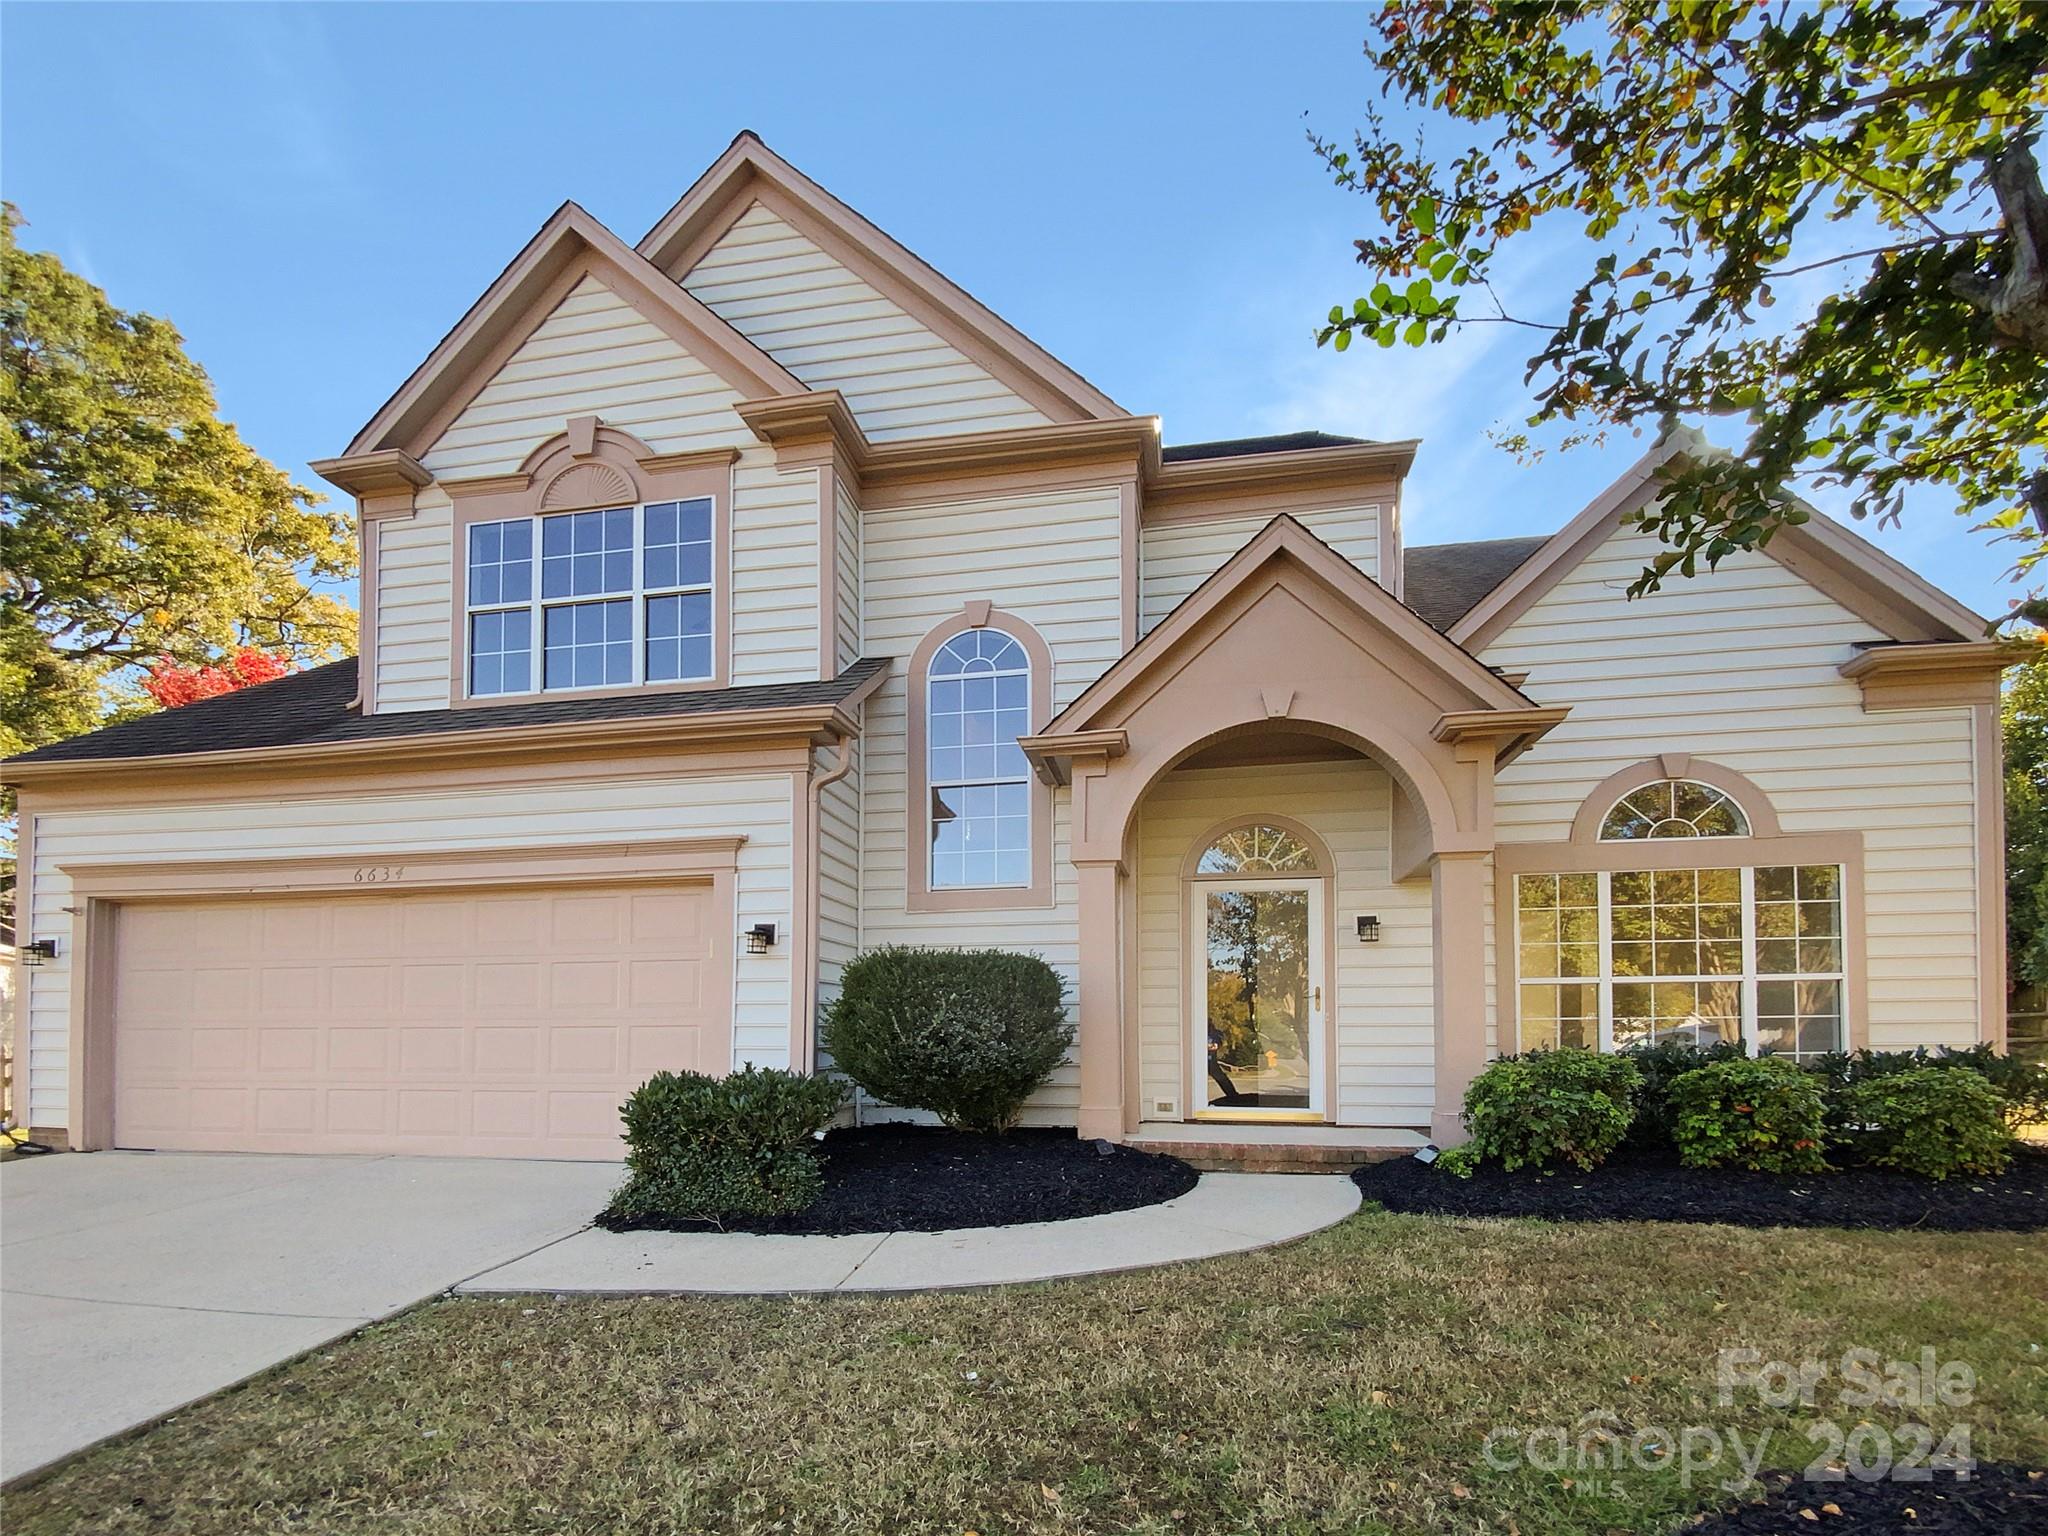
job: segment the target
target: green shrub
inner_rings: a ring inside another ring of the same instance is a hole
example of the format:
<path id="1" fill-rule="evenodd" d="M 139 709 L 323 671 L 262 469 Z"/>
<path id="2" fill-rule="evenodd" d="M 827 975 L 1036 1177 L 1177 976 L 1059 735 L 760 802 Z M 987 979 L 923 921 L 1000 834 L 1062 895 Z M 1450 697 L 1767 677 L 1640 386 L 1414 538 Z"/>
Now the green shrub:
<path id="1" fill-rule="evenodd" d="M 1644 1077 L 1636 1098 L 1636 1117 L 1630 1128 L 1626 1145 L 1639 1152 L 1668 1152 L 1675 1147 L 1675 1116 L 1669 1100 L 1671 1084 L 1680 1076 L 1719 1061 L 1744 1059 L 1747 1050 L 1741 1042 L 1717 1041 L 1705 1048 L 1686 1041 L 1676 1040 L 1625 1048 L 1621 1053 L 1636 1064 Z"/>
<path id="2" fill-rule="evenodd" d="M 888 1103 L 928 1109 L 954 1128 L 998 1134 L 1014 1126 L 1025 1100 L 1048 1080 L 1074 1038 L 1063 980 L 1039 956 L 994 950 L 925 949 L 888 946 L 860 954 L 843 972 L 840 994 L 826 1008 L 821 1039 L 835 1066 L 870 1094 Z"/>
<path id="3" fill-rule="evenodd" d="M 1736 1167 L 1778 1173 L 1824 1172 L 1827 1137 L 1826 1102 L 1819 1076 L 1779 1057 L 1717 1061 L 1675 1078 L 1669 1089 L 1675 1140 L 1683 1163 L 1696 1167 Z"/>
<path id="4" fill-rule="evenodd" d="M 1433 1166 L 1438 1173 L 1462 1179 L 1471 1179 L 1482 1162 L 1474 1143 L 1467 1143 L 1446 1149 L 1438 1154 Z"/>
<path id="5" fill-rule="evenodd" d="M 693 1072 L 658 1072 L 633 1092 L 623 1107 L 629 1175 L 605 1214 L 616 1221 L 661 1218 L 720 1222 L 729 1217 L 777 1215 L 804 1209 L 818 1197 L 822 1176 L 809 1142 L 833 1119 L 845 1097 L 845 1086 L 834 1080 L 751 1066 L 720 1079 Z"/>
<path id="6" fill-rule="evenodd" d="M 1874 1075 L 1845 1092 L 1844 1111 L 1857 1128 L 1858 1151 L 1873 1164 L 1941 1181 L 1955 1174 L 1997 1174 L 2009 1164 L 2013 1136 L 2004 1118 L 2007 1103 L 1979 1073 L 1928 1066 Z"/>
<path id="7" fill-rule="evenodd" d="M 1502 1058 L 1489 1065 L 1473 1082 L 1465 1095 L 1464 1118 L 1477 1158 L 1499 1161 L 1506 1169 L 1567 1163 L 1586 1170 L 1596 1166 L 1620 1143 L 1631 1122 L 1641 1074 L 1635 1063 L 1622 1055 L 1603 1055 L 1577 1047 Z"/>
<path id="8" fill-rule="evenodd" d="M 1964 1069 L 1981 1076 L 2000 1098 L 2002 1118 L 2008 1129 L 2016 1133 L 2029 1126 L 2048 1124 L 2048 1066 L 1996 1052 L 1989 1044 L 1982 1044 L 1965 1049 L 1915 1050 L 1910 1051 L 1835 1053 L 1817 1059 L 1813 1066 L 1827 1081 L 1833 1122 L 1845 1126 L 1851 1122 L 1847 1099 L 1851 1090 L 1886 1077 L 1929 1068 Z"/>

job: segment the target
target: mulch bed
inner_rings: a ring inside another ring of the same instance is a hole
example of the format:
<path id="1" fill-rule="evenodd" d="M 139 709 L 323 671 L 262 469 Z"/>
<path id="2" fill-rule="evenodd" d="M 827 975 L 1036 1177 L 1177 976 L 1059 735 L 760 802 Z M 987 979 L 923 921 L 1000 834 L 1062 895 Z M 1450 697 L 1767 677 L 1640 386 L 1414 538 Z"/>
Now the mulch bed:
<path id="1" fill-rule="evenodd" d="M 1439 1172 L 1411 1157 L 1369 1165 L 1353 1173 L 1365 1199 L 1395 1212 L 1438 1215 L 1532 1217 L 1555 1220 L 1653 1221 L 1727 1224 L 1756 1227 L 1816 1227 L 1957 1231 L 2030 1231 L 2048 1228 L 2048 1151 L 2023 1147 L 2006 1173 L 1995 1178 L 1955 1178 L 1941 1183 L 1877 1169 L 1851 1168 L 1820 1175 L 1798 1176 L 1684 1168 L 1672 1160 L 1640 1157 L 1610 1162 L 1590 1172 L 1508 1172 L 1485 1165 L 1468 1180 Z"/>
<path id="2" fill-rule="evenodd" d="M 2008 1465 L 1979 1464 L 1967 1481 L 1948 1471 L 1934 1471 L 1931 1481 L 1809 1482 L 1788 1473 L 1764 1474 L 1762 1497 L 1681 1527 L 1686 1536 L 1828 1536 L 1894 1536 L 1903 1532 L 1926 1532 L 1933 1536 L 1954 1536 L 1958 1533 L 1998 1533 L 2002 1536 L 2048 1531 L 2048 1475 Z"/>
<path id="3" fill-rule="evenodd" d="M 819 1200 L 805 1212 L 776 1218 L 731 1220 L 719 1228 L 705 1222 L 646 1219 L 628 1222 L 598 1221 L 610 1230 L 732 1231 L 775 1234 L 851 1234 L 900 1230 L 931 1231 L 1061 1220 L 1103 1214 L 1164 1202 L 1193 1189 L 1198 1173 L 1179 1159 L 1078 1138 L 1068 1130 L 1018 1130 L 999 1138 L 923 1126 L 880 1125 L 832 1131 L 820 1145 L 825 1188 Z"/>

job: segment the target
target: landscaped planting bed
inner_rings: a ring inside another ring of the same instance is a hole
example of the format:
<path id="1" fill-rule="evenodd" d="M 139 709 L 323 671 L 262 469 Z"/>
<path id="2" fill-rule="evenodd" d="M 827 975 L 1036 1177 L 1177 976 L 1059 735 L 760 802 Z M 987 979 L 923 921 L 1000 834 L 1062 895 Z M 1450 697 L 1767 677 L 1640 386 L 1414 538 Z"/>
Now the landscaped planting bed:
<path id="1" fill-rule="evenodd" d="M 1077 1138 L 1068 1130 L 1018 1130 L 999 1137 L 922 1126 L 884 1125 L 829 1132 L 817 1146 L 823 1169 L 823 1190 L 814 1203 L 798 1213 L 766 1216 L 729 1216 L 719 1223 L 659 1217 L 621 1218 L 608 1212 L 598 1223 L 612 1230 L 730 1231 L 785 1234 L 847 1234 L 898 1230 L 925 1231 L 1063 1220 L 1130 1209 L 1175 1198 L 1193 1188 L 1198 1174 L 1181 1160 Z"/>
<path id="2" fill-rule="evenodd" d="M 1827 1533 L 1831 1536 L 1894 1536 L 1905 1531 L 1937 1536 L 2016 1536 L 2020 1533 L 2048 1531 L 2048 1474 L 2028 1468 L 1979 1464 L 1967 1479 L 1939 1470 L 1926 1482 L 1882 1480 L 1817 1484 L 1783 1473 L 1765 1475 L 1759 1496 L 1686 1528 L 1699 1536 L 1790 1536 L 1794 1533 Z"/>
<path id="3" fill-rule="evenodd" d="M 1801 1063 L 1774 1056 L 1749 1057 L 1741 1046 L 1668 1043 L 1609 1054 L 1573 1047 L 1498 1058 L 1467 1089 L 1462 1118 L 1469 1139 L 1436 1155 L 1371 1165 L 1353 1174 L 1364 1198 L 1393 1211 L 1417 1214 L 1927 1231 L 2033 1231 L 2048 1228 L 2048 1149 L 2022 1141 L 2020 1131 L 2048 1120 L 2048 1072 L 1981 1047 L 1955 1052 L 1860 1052 Z"/>
<path id="4" fill-rule="evenodd" d="M 1874 1168 L 1851 1167 L 1816 1174 L 1774 1174 L 1731 1168 L 1686 1168 L 1673 1157 L 1619 1157 L 1591 1170 L 1522 1168 L 1512 1171 L 1484 1162 L 1466 1179 L 1406 1158 L 1366 1166 L 1353 1175 L 1365 1198 L 1396 1212 L 1458 1216 L 1536 1217 L 1553 1220 L 1721 1223 L 1754 1227 L 1813 1227 L 1947 1231 L 2031 1231 L 2048 1229 L 2048 1151 L 2022 1148 L 2004 1174 L 1953 1178 L 1940 1182 Z"/>

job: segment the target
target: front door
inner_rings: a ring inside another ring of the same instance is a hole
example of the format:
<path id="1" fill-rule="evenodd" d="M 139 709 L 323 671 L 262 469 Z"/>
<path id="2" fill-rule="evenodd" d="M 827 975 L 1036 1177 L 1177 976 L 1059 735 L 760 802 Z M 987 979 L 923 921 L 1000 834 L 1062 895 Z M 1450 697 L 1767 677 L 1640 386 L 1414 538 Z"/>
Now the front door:
<path id="1" fill-rule="evenodd" d="M 1322 945 L 1322 882 L 1277 878 L 1192 882 L 1191 889 L 1193 1103 L 1197 1118 L 1317 1120 L 1324 1119 L 1324 961 Z"/>

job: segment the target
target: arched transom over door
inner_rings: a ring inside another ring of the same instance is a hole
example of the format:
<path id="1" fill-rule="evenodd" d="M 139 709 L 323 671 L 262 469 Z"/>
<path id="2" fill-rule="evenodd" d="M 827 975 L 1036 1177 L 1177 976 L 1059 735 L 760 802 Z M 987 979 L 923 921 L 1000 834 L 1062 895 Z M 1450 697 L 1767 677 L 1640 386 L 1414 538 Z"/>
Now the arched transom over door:
<path id="1" fill-rule="evenodd" d="M 1187 894 L 1191 1099 L 1197 1118 L 1318 1120 L 1326 1118 L 1328 945 L 1325 930 L 1330 856 L 1307 829 L 1276 819 L 1253 819 L 1219 829 L 1198 842 L 1183 873 Z"/>

